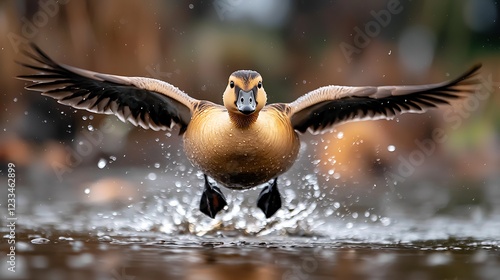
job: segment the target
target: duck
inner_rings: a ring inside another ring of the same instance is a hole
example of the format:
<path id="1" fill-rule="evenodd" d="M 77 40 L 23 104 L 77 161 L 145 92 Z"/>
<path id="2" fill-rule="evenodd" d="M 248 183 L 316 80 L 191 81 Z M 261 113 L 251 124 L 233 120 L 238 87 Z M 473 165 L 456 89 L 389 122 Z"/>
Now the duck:
<path id="1" fill-rule="evenodd" d="M 199 205 L 199 211 L 212 218 L 227 206 L 227 200 L 218 185 L 231 189 L 242 190 L 262 186 L 256 205 L 261 209 L 267 219 L 271 217 L 283 206 L 278 186 L 278 178 L 292 167 L 297 159 L 301 145 L 300 136 L 305 133 L 317 134 L 332 131 L 337 124 L 363 120 L 390 119 L 402 113 L 423 113 L 429 109 L 451 104 L 454 100 L 468 97 L 478 90 L 479 83 L 478 74 L 482 64 L 477 64 L 455 79 L 433 84 L 381 86 L 349 86 L 329 85 L 310 91 L 292 102 L 267 104 L 267 95 L 263 85 L 263 78 L 258 72 L 251 70 L 239 70 L 230 74 L 227 85 L 222 95 L 222 104 L 196 99 L 169 83 L 154 78 L 121 76 L 94 72 L 56 62 L 32 42 L 22 53 L 30 63 L 18 62 L 23 66 L 39 72 L 32 74 L 16 77 L 32 83 L 24 88 L 55 99 L 58 103 L 100 114 L 114 114 L 121 120 L 145 129 L 172 131 L 176 126 L 183 141 L 183 149 L 190 162 L 203 173 L 204 186 Z"/>

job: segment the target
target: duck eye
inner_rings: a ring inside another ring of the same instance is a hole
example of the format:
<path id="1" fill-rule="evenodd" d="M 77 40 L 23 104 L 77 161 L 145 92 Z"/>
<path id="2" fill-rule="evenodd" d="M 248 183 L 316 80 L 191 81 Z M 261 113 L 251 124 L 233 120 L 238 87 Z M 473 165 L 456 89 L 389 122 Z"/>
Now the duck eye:
<path id="1" fill-rule="evenodd" d="M 259 81 L 258 86 L 259 89 L 262 88 L 262 83 L 263 82 Z"/>
<path id="2" fill-rule="evenodd" d="M 234 88 L 235 86 L 234 82 L 232 81 L 230 81 L 230 88 Z"/>

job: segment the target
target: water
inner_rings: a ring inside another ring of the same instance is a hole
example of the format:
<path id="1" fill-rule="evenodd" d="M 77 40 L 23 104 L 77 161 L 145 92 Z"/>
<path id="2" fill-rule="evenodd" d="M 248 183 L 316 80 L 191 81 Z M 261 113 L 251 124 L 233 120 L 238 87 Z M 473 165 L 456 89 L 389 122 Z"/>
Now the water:
<path id="1" fill-rule="evenodd" d="M 118 235 L 103 235 L 99 237 L 89 234 L 79 234 L 72 232 L 42 231 L 52 240 L 48 244 L 40 245 L 30 244 L 26 235 L 19 236 L 18 271 L 19 279 L 233 279 L 236 274 L 242 279 L 330 279 L 334 277 L 352 279 L 498 279 L 500 258 L 497 249 L 499 243 L 479 242 L 469 239 L 465 240 L 455 239 L 413 242 L 401 244 L 395 243 L 379 243 L 350 240 L 333 240 L 329 238 L 269 237 L 264 238 L 215 236 L 198 237 L 190 235 L 179 235 L 173 236 L 156 233 L 132 232 L 122 232 Z M 3 270 L 2 275 L 5 279 L 9 275 Z M 68 235 L 74 236 L 70 240 L 66 240 Z"/>
<path id="2" fill-rule="evenodd" d="M 224 189 L 229 206 L 212 221 L 197 210 L 203 183 L 200 174 L 185 166 L 177 168 L 181 176 L 155 169 L 107 170 L 101 174 L 81 168 L 66 180 L 51 186 L 51 191 L 35 193 L 27 187 L 17 186 L 16 260 L 16 272 L 8 271 L 8 242 L 0 244 L 0 279 L 236 279 L 423 279 L 500 279 L 500 219 L 495 184 L 479 184 L 476 190 L 468 192 L 462 189 L 428 185 L 390 187 L 377 181 L 376 187 L 358 188 L 339 186 L 317 175 L 292 172 L 279 180 L 286 207 L 269 220 L 255 207 L 258 189 L 239 192 Z M 9 241 L 9 230 L 2 221 L 2 234 L 4 241 Z"/>

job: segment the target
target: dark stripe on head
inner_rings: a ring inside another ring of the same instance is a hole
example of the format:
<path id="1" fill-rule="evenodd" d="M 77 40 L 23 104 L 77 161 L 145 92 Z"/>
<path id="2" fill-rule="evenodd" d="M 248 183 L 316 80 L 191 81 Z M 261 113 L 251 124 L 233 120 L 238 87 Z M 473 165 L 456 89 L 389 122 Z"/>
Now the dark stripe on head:
<path id="1" fill-rule="evenodd" d="M 248 84 L 250 80 L 252 80 L 260 76 L 260 75 L 258 72 L 250 70 L 240 70 L 233 72 L 231 75 L 235 77 L 240 78 L 244 81 L 245 84 Z"/>

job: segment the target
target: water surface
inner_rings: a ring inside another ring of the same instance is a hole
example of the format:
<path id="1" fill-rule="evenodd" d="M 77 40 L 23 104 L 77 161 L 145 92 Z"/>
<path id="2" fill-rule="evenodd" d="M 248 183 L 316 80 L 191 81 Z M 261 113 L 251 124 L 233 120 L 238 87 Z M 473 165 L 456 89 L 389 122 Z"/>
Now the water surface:
<path id="1" fill-rule="evenodd" d="M 268 221 L 255 205 L 258 189 L 241 192 L 225 191 L 230 206 L 213 221 L 197 211 L 202 181 L 197 173 L 186 169 L 182 179 L 168 173 L 139 169 L 106 174 L 105 179 L 83 170 L 54 188 L 49 196 L 18 186 L 18 208 L 16 228 L 16 273 L 8 271 L 8 243 L 3 241 L 0 247 L 2 259 L 0 277 L 4 279 L 291 279 L 500 279 L 500 215 L 497 207 L 494 184 L 480 184 L 473 193 L 458 189 L 435 186 L 420 187 L 420 192 L 433 187 L 433 199 L 421 200 L 422 195 L 415 195 L 416 188 L 400 186 L 395 189 L 383 184 L 370 190 L 338 187 L 329 188 L 329 183 L 314 175 L 291 175 L 280 180 L 286 206 Z M 120 187 L 119 195 L 106 200 L 104 188 L 113 188 L 112 182 L 124 178 L 128 184 Z M 9 241 L 9 230 L 3 223 L 2 234 L 4 241 Z M 82 177 L 102 185 L 81 183 Z M 476 203 L 462 197 L 474 196 Z M 141 186 L 139 191 L 134 187 L 127 186 Z M 173 186 L 166 189 L 165 183 Z"/>

